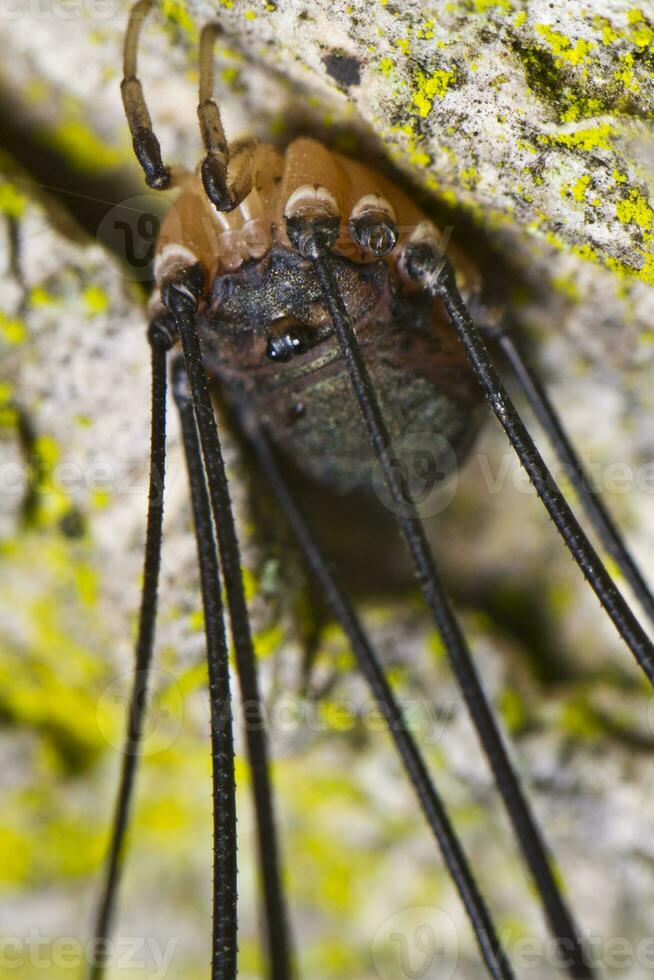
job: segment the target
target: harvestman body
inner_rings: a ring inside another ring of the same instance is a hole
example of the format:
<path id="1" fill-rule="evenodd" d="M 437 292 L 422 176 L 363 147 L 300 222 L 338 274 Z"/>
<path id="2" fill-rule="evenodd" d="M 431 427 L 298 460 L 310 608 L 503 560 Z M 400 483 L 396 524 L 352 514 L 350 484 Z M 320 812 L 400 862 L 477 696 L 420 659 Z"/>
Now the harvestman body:
<path id="1" fill-rule="evenodd" d="M 406 242 L 439 242 L 439 232 L 401 190 L 364 165 L 332 152 L 314 140 L 300 139 L 290 145 L 283 156 L 267 145 L 245 149 L 253 187 L 242 203 L 229 213 L 219 213 L 209 201 L 199 176 L 189 175 L 162 225 L 154 269 L 159 286 L 181 269 L 199 262 L 206 271 L 206 291 L 199 310 L 198 325 L 207 370 L 229 390 L 238 405 L 258 420 L 264 418 L 276 443 L 312 476 L 344 490 L 365 481 L 374 457 L 333 329 L 330 313 L 311 263 L 291 244 L 287 225 L 304 215 L 318 216 L 339 231 L 334 250 L 334 271 L 368 365 L 392 439 L 413 431 L 438 433 L 455 452 L 433 460 L 436 471 L 465 453 L 481 421 L 482 393 L 440 302 L 425 295 L 403 269 L 402 260 Z M 461 286 L 469 304 L 480 291 L 479 275 L 462 256 L 457 256 Z M 157 312 L 156 293 L 150 310 Z"/>
<path id="2" fill-rule="evenodd" d="M 228 146 L 213 93 L 213 25 L 201 34 L 199 118 L 206 154 L 197 174 L 174 173 L 164 165 L 136 72 L 139 31 L 152 2 L 140 0 L 132 12 L 125 45 L 123 97 L 135 151 L 151 188 L 179 187 L 179 195 L 161 227 L 155 262 L 156 287 L 150 303 L 153 393 L 151 469 L 145 567 L 134 685 L 122 775 L 104 889 L 95 929 L 97 940 L 110 933 L 138 755 L 154 636 L 162 525 L 167 353 L 181 347 L 172 364 L 173 393 L 180 413 L 197 540 L 209 668 L 214 807 L 213 980 L 233 980 L 237 971 L 236 819 L 230 682 L 220 583 L 224 584 L 242 701 L 249 706 L 245 734 L 252 775 L 269 973 L 273 980 L 289 980 L 293 971 L 257 671 L 241 577 L 239 549 L 207 378 L 216 379 L 231 398 L 264 473 L 386 719 L 390 733 L 472 925 L 488 975 L 509 980 L 513 972 L 457 836 L 376 655 L 345 593 L 340 589 L 278 467 L 270 442 L 289 453 L 312 477 L 342 490 L 361 485 L 374 459 L 378 462 L 424 596 L 444 645 L 560 954 L 560 966 L 573 978 L 597 976 L 551 868 L 550 859 L 476 671 L 471 652 L 448 599 L 418 516 L 407 501 L 389 445 L 409 429 L 439 433 L 455 452 L 436 460 L 443 470 L 465 454 L 479 426 L 485 395 L 570 551 L 648 679 L 654 682 L 654 648 L 592 547 L 549 472 L 497 374 L 470 312 L 482 317 L 479 276 L 463 255 L 443 253 L 437 229 L 400 189 L 373 170 L 308 139 L 296 140 L 282 156 L 270 146 L 248 142 Z M 583 469 L 543 389 L 527 367 L 504 326 L 484 329 L 498 341 L 533 409 L 567 467 L 588 516 L 654 623 L 654 599 Z M 102 977 L 106 965 L 100 960 L 91 967 L 92 978 Z"/>

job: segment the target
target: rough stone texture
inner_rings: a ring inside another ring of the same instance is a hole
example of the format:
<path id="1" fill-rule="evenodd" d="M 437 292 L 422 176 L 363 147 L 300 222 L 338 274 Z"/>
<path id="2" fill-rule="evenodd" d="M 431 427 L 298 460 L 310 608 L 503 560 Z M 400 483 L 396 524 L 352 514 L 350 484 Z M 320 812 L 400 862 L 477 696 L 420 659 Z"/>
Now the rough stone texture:
<path id="1" fill-rule="evenodd" d="M 230 134 L 254 131 L 282 141 L 303 128 L 346 150 L 387 157 L 479 257 L 490 282 L 527 329 L 533 353 L 579 443 L 600 469 L 612 505 L 651 578 L 653 569 L 651 339 L 652 8 L 613 2 L 597 11 L 574 4 L 281 2 L 189 7 L 199 20 L 218 13 L 228 36 L 217 52 Z M 147 443 L 148 361 L 138 284 L 106 253 L 107 223 L 91 243 L 32 178 L 2 157 L 0 302 L 2 461 L 0 584 L 0 709 L 5 797 L 0 826 L 0 862 L 7 935 L 85 938 L 111 801 L 139 580 Z M 582 924 L 599 939 L 609 976 L 641 978 L 651 970 L 652 949 L 636 945 L 651 934 L 652 702 L 625 652 L 556 540 L 491 424 L 458 482 L 456 498 L 432 526 L 490 692 L 501 711 Z M 262 502 L 248 506 L 249 476 L 230 440 L 228 453 L 244 538 L 259 649 L 272 716 L 295 927 L 305 977 L 408 977 L 395 935 L 405 936 L 412 970 L 421 968 L 418 926 L 432 923 L 446 952 L 426 976 L 480 976 L 471 936 L 384 737 L 373 735 L 367 696 L 335 627 L 323 628 L 307 698 L 300 667 L 314 622 L 303 577 L 285 532 Z M 202 645 L 184 479 L 173 419 L 155 723 L 149 740 L 120 934 L 178 941 L 169 975 L 207 976 L 209 800 Z M 130 152 L 117 89 L 122 12 L 112 5 L 64 7 L 7 6 L 1 25 L 6 114 L 32 127 L 28 138 L 69 168 L 49 179 L 32 159 L 36 182 L 65 189 L 65 202 L 88 229 L 92 223 L 75 193 L 119 203 L 143 191 Z M 362 589 L 367 619 L 405 699 L 513 954 L 520 938 L 545 936 L 455 690 L 408 574 L 401 567 L 390 594 Z M 199 154 L 194 112 L 195 26 L 181 6 L 170 3 L 145 35 L 141 67 L 164 148 L 190 166 Z M 258 976 L 248 810 L 242 807 L 242 975 Z M 20 517 L 26 471 L 18 437 L 20 419 L 28 419 L 35 438 L 32 451 L 45 464 L 35 509 Z M 48 976 L 73 975 L 50 947 Z M 536 968 L 515 962 L 518 975 L 552 976 L 541 958 Z M 4 151 L 24 161 L 24 146 L 14 139 Z M 131 203 L 137 218 L 152 198 Z M 12 976 L 34 976 L 29 962 Z M 357 580 L 367 578 L 365 549 Z"/>

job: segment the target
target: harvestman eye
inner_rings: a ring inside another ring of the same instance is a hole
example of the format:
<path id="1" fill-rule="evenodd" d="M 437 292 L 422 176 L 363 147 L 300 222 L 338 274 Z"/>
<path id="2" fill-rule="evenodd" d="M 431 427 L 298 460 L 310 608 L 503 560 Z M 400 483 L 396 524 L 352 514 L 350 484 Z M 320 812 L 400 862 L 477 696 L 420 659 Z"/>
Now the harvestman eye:
<path id="1" fill-rule="evenodd" d="M 548 926 L 571 978 L 596 977 L 580 928 L 564 898 L 543 832 L 536 822 L 477 671 L 475 657 L 441 581 L 441 574 L 390 447 L 403 433 L 401 420 L 419 413 L 462 459 L 481 422 L 485 400 L 499 421 L 565 543 L 650 683 L 654 681 L 654 647 L 570 509 L 499 377 L 483 338 L 499 345 L 536 416 L 570 474 L 589 520 L 630 584 L 648 618 L 654 622 L 654 598 L 584 470 L 547 395 L 527 365 L 504 321 L 475 324 L 468 310 L 479 286 L 479 275 L 441 251 L 439 230 L 408 196 L 381 174 L 310 139 L 296 139 L 282 154 L 262 143 L 229 144 L 213 94 L 213 24 L 201 32 L 199 118 L 205 156 L 198 176 L 166 167 L 136 73 L 139 31 L 151 3 L 141 0 L 132 11 L 126 37 L 123 96 L 135 151 L 150 187 L 165 188 L 175 181 L 181 191 L 159 233 L 149 336 L 152 353 L 152 476 L 137 664 L 123 770 L 106 877 L 95 928 L 96 940 L 110 936 L 137 763 L 149 667 L 153 653 L 163 508 L 153 480 L 164 468 L 167 361 L 182 427 L 198 550 L 211 696 L 214 820 L 213 979 L 237 976 L 237 870 L 231 687 L 222 603 L 224 585 L 239 684 L 250 713 L 245 729 L 255 807 L 268 976 L 283 980 L 295 975 L 262 704 L 240 566 L 239 547 L 208 382 L 218 385 L 231 403 L 312 574 L 354 651 L 356 662 L 388 724 L 389 733 L 437 846 L 433 857 L 447 866 L 474 933 L 486 974 L 510 979 L 512 968 L 457 833 L 368 636 L 285 479 L 278 457 L 288 456 L 315 481 L 338 491 L 367 488 L 371 461 L 379 465 L 428 608 L 442 640 L 477 736 L 469 751 L 485 755 Z M 422 473 L 426 480 L 445 475 L 448 457 L 433 453 Z M 293 860 L 293 841 L 286 841 L 287 860 Z M 105 970 L 101 963 L 91 973 L 97 979 Z"/>

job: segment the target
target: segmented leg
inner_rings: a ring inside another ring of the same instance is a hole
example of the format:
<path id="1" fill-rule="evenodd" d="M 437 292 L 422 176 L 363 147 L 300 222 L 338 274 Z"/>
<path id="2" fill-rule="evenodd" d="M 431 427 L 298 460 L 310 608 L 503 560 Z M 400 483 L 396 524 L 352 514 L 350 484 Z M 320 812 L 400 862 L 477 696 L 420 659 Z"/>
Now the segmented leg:
<path id="1" fill-rule="evenodd" d="M 174 396 L 180 418 L 191 495 L 200 572 L 208 656 L 213 776 L 213 901 L 212 980 L 232 980 L 237 974 L 237 856 L 234 751 L 228 657 L 224 623 L 219 570 L 204 471 L 194 414 L 183 361 L 177 360 L 174 365 L 172 383 Z"/>
<path id="2" fill-rule="evenodd" d="M 500 732 L 473 663 L 469 648 L 449 602 L 418 515 L 407 516 L 407 504 L 389 453 L 389 436 L 355 333 L 332 273 L 329 255 L 338 234 L 338 222 L 323 214 L 319 215 L 315 224 L 311 212 L 295 215 L 287 223 L 288 234 L 293 242 L 314 265 L 359 405 L 391 496 L 396 505 L 396 513 L 423 592 L 448 654 L 483 749 L 486 754 L 527 864 L 534 878 L 552 933 L 566 956 L 569 975 L 578 978 L 594 977 L 594 973 L 587 963 L 578 931 L 554 877 L 541 835 L 510 761 Z"/>
<path id="3" fill-rule="evenodd" d="M 195 321 L 198 303 L 205 284 L 205 270 L 197 264 L 162 286 L 162 300 L 172 314 L 181 339 L 204 461 L 212 515 L 216 527 L 223 577 L 225 585 L 242 699 L 246 711 L 245 726 L 247 746 L 252 775 L 257 820 L 258 850 L 262 878 L 271 976 L 274 980 L 289 980 L 291 973 L 291 957 L 285 904 L 281 881 L 276 824 L 269 775 L 267 742 L 252 639 L 242 580 L 239 548 L 218 432 L 209 393 Z"/>
<path id="4" fill-rule="evenodd" d="M 494 925 L 471 871 L 466 857 L 418 748 L 405 724 L 403 715 L 377 656 L 346 596 L 339 587 L 287 485 L 271 451 L 268 438 L 264 431 L 255 431 L 250 438 L 267 481 L 275 494 L 293 530 L 307 562 L 334 614 L 350 641 L 360 669 L 379 705 L 409 778 L 417 794 L 427 822 L 439 845 L 446 865 L 464 904 L 489 975 L 495 978 L 512 978 L 513 973 L 497 935 Z"/>
<path id="5" fill-rule="evenodd" d="M 143 580 L 133 683 L 128 709 L 126 733 L 120 782 L 105 873 L 105 879 L 90 948 L 95 950 L 95 959 L 89 970 L 89 980 L 101 980 L 106 968 L 106 952 L 103 948 L 109 939 L 123 862 L 126 836 L 143 733 L 147 705 L 149 674 L 154 644 L 161 551 L 163 515 L 166 441 L 166 358 L 172 343 L 171 333 L 159 318 L 151 324 L 148 334 L 151 347 L 152 392 L 150 466 L 147 521 Z"/>
<path id="6" fill-rule="evenodd" d="M 607 551 L 616 562 L 650 620 L 654 625 L 654 596 L 626 545 L 618 528 L 580 459 L 547 392 L 526 361 L 506 323 L 497 328 L 487 328 L 483 331 L 498 343 L 521 389 L 527 398 L 532 409 L 546 433 L 559 459 L 563 463 L 588 517 Z"/>
<path id="7" fill-rule="evenodd" d="M 211 24 L 204 27 L 200 35 L 198 119 L 206 154 L 201 166 L 202 181 L 208 198 L 219 212 L 229 212 L 238 206 L 251 191 L 253 182 L 252 163 L 255 143 L 248 143 L 231 161 L 232 178 L 227 174 L 230 161 L 230 150 L 224 130 L 219 108 L 213 97 L 214 85 L 214 47 L 219 27 Z"/>
<path id="8" fill-rule="evenodd" d="M 171 170 L 163 164 L 160 144 L 152 128 L 152 122 L 144 97 L 141 83 L 137 76 L 137 60 L 140 35 L 143 23 L 152 6 L 152 0 L 140 0 L 131 11 L 125 37 L 123 75 L 121 91 L 125 112 L 132 136 L 134 151 L 143 169 L 147 185 L 157 190 L 165 189 L 171 185 Z"/>
<path id="9" fill-rule="evenodd" d="M 617 588 L 564 498 L 495 370 L 484 343 L 467 310 L 456 285 L 455 274 L 450 260 L 429 243 L 407 244 L 403 259 L 405 271 L 434 296 L 441 299 L 466 351 L 491 406 L 566 545 L 612 621 L 650 682 L 654 685 L 654 646 Z"/>

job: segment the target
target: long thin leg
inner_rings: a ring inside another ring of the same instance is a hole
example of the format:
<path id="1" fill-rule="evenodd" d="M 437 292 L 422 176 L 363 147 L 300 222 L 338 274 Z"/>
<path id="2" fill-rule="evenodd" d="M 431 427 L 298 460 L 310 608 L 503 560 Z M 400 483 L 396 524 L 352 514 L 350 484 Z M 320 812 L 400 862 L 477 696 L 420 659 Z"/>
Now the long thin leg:
<path id="1" fill-rule="evenodd" d="M 124 856 L 125 840 L 132 800 L 147 707 L 149 674 L 154 643 L 161 550 L 164 494 L 166 427 L 166 361 L 172 338 L 165 325 L 156 320 L 150 326 L 152 384 L 150 470 L 143 580 L 133 683 L 127 715 L 127 725 L 120 782 L 106 867 L 104 884 L 95 923 L 91 948 L 97 951 L 88 973 L 90 980 L 102 980 L 106 967 L 105 947 L 109 940 Z"/>
<path id="2" fill-rule="evenodd" d="M 219 108 L 213 98 L 214 82 L 214 47 L 219 28 L 209 23 L 201 32 L 199 50 L 199 90 L 198 117 L 206 155 L 201 166 L 203 185 L 209 199 L 220 212 L 229 212 L 239 205 L 252 189 L 252 175 L 249 161 L 251 149 L 246 152 L 231 181 L 228 177 L 228 167 L 230 160 L 230 150 L 224 130 Z"/>
<path id="3" fill-rule="evenodd" d="M 164 284 L 161 297 L 173 315 L 182 343 L 203 455 L 213 518 L 216 526 L 223 575 L 227 596 L 237 669 L 246 718 L 246 739 L 252 776 L 257 822 L 258 848 L 263 888 L 271 980 L 287 980 L 291 975 L 291 956 L 285 903 L 281 880 L 279 852 L 268 761 L 268 753 L 262 703 L 259 691 L 255 657 L 242 581 L 240 554 L 219 437 L 209 393 L 195 321 L 198 302 L 204 287 L 205 274 L 201 265 L 195 265 L 177 280 Z"/>
<path id="4" fill-rule="evenodd" d="M 406 271 L 433 295 L 441 299 L 458 334 L 489 402 L 566 545 L 612 621 L 649 680 L 654 686 L 654 646 L 612 580 L 555 482 L 493 366 L 483 341 L 468 312 L 456 285 L 454 270 L 450 261 L 432 246 L 422 243 L 406 247 L 404 259 Z"/>
<path id="5" fill-rule="evenodd" d="M 608 552 L 616 562 L 650 620 L 654 625 L 654 595 L 626 546 L 621 534 L 600 495 L 594 487 L 592 479 L 585 469 L 544 387 L 528 364 L 505 323 L 500 328 L 488 328 L 483 331 L 498 343 L 533 411 L 549 438 L 572 483 L 591 522 Z"/>
<path id="6" fill-rule="evenodd" d="M 213 895 L 212 980 L 233 980 L 237 973 L 237 856 L 234 751 L 227 643 L 226 645 L 219 570 L 203 465 L 191 398 L 188 390 L 186 373 L 182 360 L 177 360 L 173 367 L 173 392 L 180 418 L 192 503 L 204 609 L 209 673 L 213 778 Z"/>
<path id="7" fill-rule="evenodd" d="M 424 595 L 442 639 L 482 746 L 491 766 L 498 787 L 526 861 L 538 889 L 552 933 L 568 956 L 569 974 L 577 978 L 588 978 L 594 975 L 584 958 L 584 950 L 575 924 L 555 880 L 540 832 L 510 761 L 502 738 L 473 663 L 469 648 L 449 602 L 418 515 L 407 516 L 407 504 L 389 453 L 390 438 L 351 323 L 333 275 L 325 243 L 332 233 L 326 228 L 324 241 L 312 237 L 309 221 L 302 223 L 301 235 L 294 234 L 296 242 L 301 242 L 306 256 L 312 260 L 327 303 L 346 366 L 374 449 L 393 500 L 397 503 L 396 513 Z"/>
<path id="8" fill-rule="evenodd" d="M 386 720 L 392 737 L 421 804 L 427 822 L 439 845 L 446 865 L 463 901 L 489 974 L 493 977 L 512 978 L 513 973 L 497 936 L 495 928 L 471 871 L 467 859 L 417 746 L 405 724 L 403 715 L 377 657 L 349 601 L 336 582 L 274 459 L 266 433 L 254 431 L 250 438 L 268 483 L 275 494 L 293 530 L 307 562 L 322 589 L 334 615 L 349 639 L 361 670 Z"/>
<path id="9" fill-rule="evenodd" d="M 157 190 L 165 189 L 171 185 L 171 170 L 163 164 L 160 144 L 152 128 L 152 122 L 144 97 L 141 83 L 137 76 L 137 59 L 140 34 L 144 20 L 152 8 L 152 0 L 139 0 L 131 11 L 126 32 L 124 46 L 123 79 L 121 83 L 121 93 L 126 116 L 132 137 L 134 151 L 143 169 L 147 185 Z"/>

